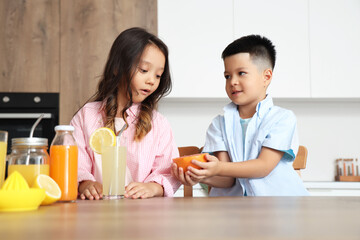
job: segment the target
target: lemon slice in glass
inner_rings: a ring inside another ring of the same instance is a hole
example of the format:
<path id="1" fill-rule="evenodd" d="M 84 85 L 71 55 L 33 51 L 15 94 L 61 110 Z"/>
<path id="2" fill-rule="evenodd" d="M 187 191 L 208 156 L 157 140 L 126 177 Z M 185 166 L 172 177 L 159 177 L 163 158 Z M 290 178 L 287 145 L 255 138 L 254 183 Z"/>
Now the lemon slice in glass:
<path id="1" fill-rule="evenodd" d="M 48 205 L 53 203 L 60 199 L 61 195 L 61 190 L 57 183 L 50 177 L 46 175 L 42 174 L 39 174 L 36 178 L 34 182 L 32 187 L 35 188 L 45 189 L 45 198 L 42 202 L 41 205 Z"/>
<path id="2" fill-rule="evenodd" d="M 115 134 L 112 129 L 104 127 L 98 129 L 93 132 L 90 138 L 90 146 L 93 151 L 99 154 L 101 154 L 102 145 L 103 146 L 115 146 L 116 142 L 116 138 Z"/>

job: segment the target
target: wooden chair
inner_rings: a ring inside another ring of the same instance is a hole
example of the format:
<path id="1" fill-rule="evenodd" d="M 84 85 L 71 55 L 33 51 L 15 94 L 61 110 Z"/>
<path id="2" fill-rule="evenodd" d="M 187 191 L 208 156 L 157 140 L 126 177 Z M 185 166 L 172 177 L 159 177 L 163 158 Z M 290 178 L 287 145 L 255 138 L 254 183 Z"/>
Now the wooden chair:
<path id="1" fill-rule="evenodd" d="M 179 154 L 181 158 L 181 156 L 197 154 L 201 152 L 199 148 L 195 146 L 188 146 L 184 147 L 179 147 Z M 184 184 L 184 197 L 192 197 L 193 195 L 192 186 L 185 186 Z"/>
<path id="2" fill-rule="evenodd" d="M 298 151 L 298 152 L 295 159 L 294 158 L 293 166 L 294 170 L 301 176 L 300 170 L 306 168 L 307 158 L 308 151 L 306 147 L 302 145 L 300 145 Z"/>
<path id="3" fill-rule="evenodd" d="M 302 145 L 300 145 L 295 160 L 294 158 L 293 166 L 294 170 L 299 174 L 300 178 L 301 176 L 300 170 L 306 168 L 307 158 L 308 151 L 306 147 Z M 203 148 L 198 148 L 194 146 L 190 146 L 188 147 L 179 147 L 179 152 L 181 157 L 182 156 L 194 154 L 201 153 L 202 149 Z M 184 197 L 192 197 L 193 195 L 192 186 L 185 186 L 184 184 Z M 210 191 L 210 186 L 209 189 Z"/>

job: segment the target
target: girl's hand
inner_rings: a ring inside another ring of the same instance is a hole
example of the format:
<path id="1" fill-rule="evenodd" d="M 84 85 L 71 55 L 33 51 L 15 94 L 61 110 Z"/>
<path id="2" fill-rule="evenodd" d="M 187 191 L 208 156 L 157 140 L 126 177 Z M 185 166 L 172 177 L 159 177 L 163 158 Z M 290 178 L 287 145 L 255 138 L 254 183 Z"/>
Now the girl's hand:
<path id="1" fill-rule="evenodd" d="M 89 180 L 84 180 L 86 181 L 82 181 L 79 185 L 79 188 L 80 198 L 83 200 L 87 199 L 92 200 L 98 200 L 102 198 L 102 185 L 101 183 Z"/>
<path id="2" fill-rule="evenodd" d="M 188 173 L 184 173 L 184 171 L 182 167 L 178 168 L 176 163 L 173 163 L 171 167 L 171 171 L 173 176 L 179 180 L 183 185 L 192 186 L 198 183 L 198 181 L 194 181 L 190 176 Z"/>
<path id="3" fill-rule="evenodd" d="M 129 198 L 135 199 L 139 198 L 143 199 L 153 197 L 159 196 L 163 196 L 164 193 L 163 188 L 160 184 L 154 182 L 144 183 L 137 182 L 133 182 L 126 186 L 125 191 L 124 197 Z"/>
<path id="4" fill-rule="evenodd" d="M 193 181 L 201 182 L 201 181 L 206 179 L 207 178 L 218 175 L 220 171 L 220 162 L 218 158 L 214 156 L 207 154 L 205 158 L 209 161 L 207 162 L 201 162 L 196 160 L 192 160 L 192 163 L 202 168 L 203 169 L 197 169 L 192 167 L 188 167 L 188 171 L 185 173 L 190 176 Z"/>

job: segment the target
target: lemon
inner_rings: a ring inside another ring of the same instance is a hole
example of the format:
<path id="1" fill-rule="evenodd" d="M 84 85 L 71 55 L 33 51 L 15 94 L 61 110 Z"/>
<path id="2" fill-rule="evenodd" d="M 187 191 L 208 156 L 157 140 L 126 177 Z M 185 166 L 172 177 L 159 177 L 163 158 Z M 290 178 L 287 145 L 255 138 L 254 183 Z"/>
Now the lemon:
<path id="1" fill-rule="evenodd" d="M 116 141 L 116 137 L 114 131 L 109 128 L 104 127 L 98 129 L 93 132 L 90 138 L 90 146 L 93 151 L 99 154 L 101 154 L 102 145 L 103 146 L 115 146 Z"/>
<path id="2" fill-rule="evenodd" d="M 61 190 L 57 183 L 50 177 L 46 175 L 42 174 L 39 174 L 36 178 L 34 182 L 32 187 L 35 188 L 45 189 L 45 198 L 42 202 L 41 205 L 48 205 L 53 203 L 60 199 L 61 195 Z"/>

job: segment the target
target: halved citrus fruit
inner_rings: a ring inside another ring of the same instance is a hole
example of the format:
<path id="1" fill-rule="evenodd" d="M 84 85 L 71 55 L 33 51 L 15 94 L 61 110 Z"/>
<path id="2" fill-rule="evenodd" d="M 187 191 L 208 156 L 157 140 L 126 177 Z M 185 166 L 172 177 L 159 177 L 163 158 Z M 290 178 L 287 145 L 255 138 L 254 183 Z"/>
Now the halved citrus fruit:
<path id="1" fill-rule="evenodd" d="M 101 154 L 102 145 L 103 146 L 115 146 L 116 141 L 116 137 L 115 134 L 112 129 L 104 127 L 98 129 L 93 132 L 90 138 L 90 146 L 93 151 L 99 154 Z"/>
<path id="2" fill-rule="evenodd" d="M 48 205 L 53 203 L 60 199 L 61 195 L 61 190 L 57 183 L 50 177 L 48 175 L 40 174 L 36 177 L 32 187 L 35 188 L 45 189 L 45 198 L 42 202 L 41 205 Z"/>
<path id="3" fill-rule="evenodd" d="M 205 158 L 206 153 L 202 153 L 204 154 L 197 154 L 185 156 L 173 159 L 173 162 L 177 164 L 177 166 L 183 168 L 184 172 L 186 172 L 187 171 L 189 166 L 193 167 L 197 169 L 201 169 L 200 167 L 190 162 L 193 160 L 197 160 L 201 162 L 207 162 L 206 157 Z"/>

